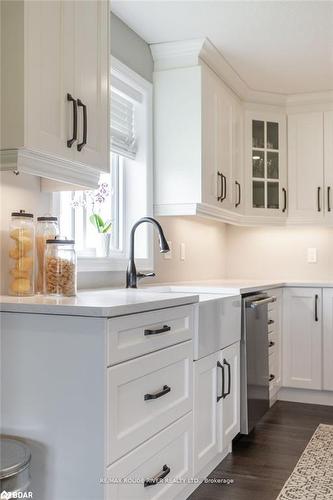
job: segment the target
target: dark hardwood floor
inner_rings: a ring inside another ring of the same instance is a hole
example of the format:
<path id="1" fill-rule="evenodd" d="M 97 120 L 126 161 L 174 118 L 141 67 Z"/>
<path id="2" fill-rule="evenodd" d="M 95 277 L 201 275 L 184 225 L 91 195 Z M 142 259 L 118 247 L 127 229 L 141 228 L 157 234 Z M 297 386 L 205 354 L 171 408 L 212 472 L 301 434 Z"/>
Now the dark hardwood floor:
<path id="1" fill-rule="evenodd" d="M 208 478 L 231 479 L 235 482 L 231 484 L 203 484 L 188 498 L 192 500 L 275 500 L 298 460 L 316 428 L 320 423 L 333 424 L 333 407 L 306 404 L 283 402 L 277 402 L 268 412 L 250 435 L 240 437 L 234 442 L 233 453 L 228 455 L 209 476 Z"/>

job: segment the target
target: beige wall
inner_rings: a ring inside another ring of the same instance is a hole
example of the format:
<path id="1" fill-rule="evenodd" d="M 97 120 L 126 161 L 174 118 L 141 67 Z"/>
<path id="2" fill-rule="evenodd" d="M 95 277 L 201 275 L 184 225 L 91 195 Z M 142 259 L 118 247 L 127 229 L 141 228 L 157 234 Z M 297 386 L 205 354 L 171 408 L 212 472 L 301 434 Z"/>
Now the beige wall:
<path id="1" fill-rule="evenodd" d="M 155 271 L 158 277 L 154 281 L 164 282 L 222 278 L 225 273 L 226 251 L 226 225 L 206 219 L 188 217 L 181 218 L 161 217 L 159 220 L 165 232 L 168 241 L 172 240 L 172 260 L 166 260 L 163 254 L 159 253 L 158 242 L 155 243 Z M 185 261 L 180 261 L 180 244 L 183 242 L 186 246 L 186 257 Z"/>
<path id="2" fill-rule="evenodd" d="M 243 228 L 232 226 L 227 226 L 227 245 L 226 278 L 273 279 L 316 280 L 326 279 L 333 280 L 333 229 L 313 227 L 263 228 Z M 316 264 L 307 263 L 307 248 L 317 248 L 318 254 L 318 260 Z"/>
<path id="3" fill-rule="evenodd" d="M 23 174 L 16 176 L 11 172 L 2 172 L 0 175 L 0 197 L 1 201 L 0 210 L 0 246 L 1 268 L 1 293 L 5 293 L 7 288 L 7 269 L 8 263 L 7 259 L 8 237 L 8 230 L 11 212 L 23 209 L 28 212 L 32 212 L 36 217 L 44 214 L 50 212 L 50 195 L 40 193 L 40 178 L 35 176 Z"/>

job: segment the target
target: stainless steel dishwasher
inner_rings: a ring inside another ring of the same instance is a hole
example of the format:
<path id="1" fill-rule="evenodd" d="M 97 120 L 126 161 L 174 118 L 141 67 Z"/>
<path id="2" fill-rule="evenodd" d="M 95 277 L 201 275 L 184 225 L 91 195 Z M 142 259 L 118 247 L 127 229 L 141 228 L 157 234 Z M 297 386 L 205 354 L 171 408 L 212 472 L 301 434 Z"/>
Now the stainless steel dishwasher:
<path id="1" fill-rule="evenodd" d="M 266 293 L 257 293 L 243 296 L 242 301 L 242 327 L 241 350 L 241 421 L 240 432 L 243 434 L 248 434 L 269 408 L 269 365 L 268 360 L 269 352 L 268 345 L 268 304 L 276 301 L 276 297 L 270 296 Z"/>

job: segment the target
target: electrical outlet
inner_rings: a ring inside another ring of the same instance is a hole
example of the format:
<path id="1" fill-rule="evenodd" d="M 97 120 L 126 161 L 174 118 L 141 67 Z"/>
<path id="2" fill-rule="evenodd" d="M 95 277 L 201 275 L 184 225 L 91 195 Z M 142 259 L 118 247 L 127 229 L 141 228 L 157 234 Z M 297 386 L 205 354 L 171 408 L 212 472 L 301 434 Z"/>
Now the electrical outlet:
<path id="1" fill-rule="evenodd" d="M 185 243 L 182 242 L 180 245 L 180 259 L 181 261 L 185 261 L 186 257 L 186 248 Z"/>
<path id="2" fill-rule="evenodd" d="M 310 263 L 317 263 L 317 249 L 315 248 L 308 248 L 307 253 L 307 262 Z"/>
<path id="3" fill-rule="evenodd" d="M 166 253 L 164 253 L 164 259 L 167 260 L 171 260 L 172 258 L 172 241 L 167 241 L 170 251 Z"/>

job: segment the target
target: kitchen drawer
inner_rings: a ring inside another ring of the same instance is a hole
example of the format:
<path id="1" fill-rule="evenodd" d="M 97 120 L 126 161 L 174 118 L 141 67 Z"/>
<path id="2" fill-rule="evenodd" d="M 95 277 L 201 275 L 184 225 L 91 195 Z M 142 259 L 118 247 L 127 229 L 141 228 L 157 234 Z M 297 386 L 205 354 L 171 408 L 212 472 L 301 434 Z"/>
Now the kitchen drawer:
<path id="1" fill-rule="evenodd" d="M 193 314 L 194 308 L 190 305 L 164 309 L 115 318 L 108 321 L 108 344 L 107 348 L 108 356 L 108 366 L 112 365 L 188 340 L 192 338 L 194 325 Z"/>
<path id="2" fill-rule="evenodd" d="M 116 460 L 188 412 L 192 410 L 192 342 L 189 341 L 121 364 L 107 369 L 108 413 L 107 421 L 108 445 L 108 465 Z"/>
<path id="3" fill-rule="evenodd" d="M 180 482 L 193 477 L 192 466 L 193 451 L 192 438 L 192 412 L 185 416 L 112 465 L 107 470 L 106 500 L 164 500 L 180 499 L 180 493 L 185 485 Z M 145 487 L 144 481 L 155 477 L 162 472 L 164 467 L 164 473 L 170 471 L 165 478 L 165 482 Z M 179 483 L 173 482 L 175 478 Z"/>

